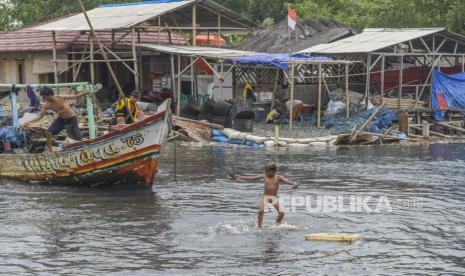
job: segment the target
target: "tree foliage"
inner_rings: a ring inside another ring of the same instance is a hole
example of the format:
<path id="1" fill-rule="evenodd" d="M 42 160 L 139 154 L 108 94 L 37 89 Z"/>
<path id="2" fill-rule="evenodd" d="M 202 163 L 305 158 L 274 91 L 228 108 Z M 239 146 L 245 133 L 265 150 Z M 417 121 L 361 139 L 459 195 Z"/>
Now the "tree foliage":
<path id="1" fill-rule="evenodd" d="M 362 29 L 366 27 L 446 27 L 455 32 L 465 34 L 465 0 L 459 0 L 217 0 L 217 2 L 237 12 L 254 20 L 258 23 L 269 22 L 272 18 L 276 23 L 286 18 L 288 2 L 292 4 L 301 18 L 311 19 L 324 18 L 329 18 L 337 20 L 351 27 Z M 0 0 L 0 29 L 4 30 L 13 28 L 19 25 L 26 25 L 46 20 L 79 11 L 79 7 L 76 0 Z M 133 2 L 142 0 L 83 0 L 86 8 L 90 9 L 105 3 Z"/>

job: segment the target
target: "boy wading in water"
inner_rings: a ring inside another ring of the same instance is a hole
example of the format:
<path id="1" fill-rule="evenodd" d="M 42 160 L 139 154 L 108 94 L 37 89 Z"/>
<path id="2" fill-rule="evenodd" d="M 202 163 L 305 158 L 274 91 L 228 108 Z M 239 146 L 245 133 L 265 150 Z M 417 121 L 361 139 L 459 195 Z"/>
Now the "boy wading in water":
<path id="1" fill-rule="evenodd" d="M 264 195 L 260 201 L 259 213 L 258 218 L 258 227 L 262 227 L 263 220 L 265 207 L 267 203 L 271 203 L 278 213 L 278 217 L 276 223 L 280 224 L 284 217 L 283 206 L 279 201 L 277 196 L 279 188 L 279 184 L 282 182 L 293 186 L 293 189 L 299 185 L 295 182 L 290 181 L 284 177 L 276 174 L 277 168 L 275 164 L 270 164 L 265 167 L 265 175 L 255 176 L 239 176 L 235 175 L 234 178 L 239 181 L 246 180 L 264 180 Z"/>

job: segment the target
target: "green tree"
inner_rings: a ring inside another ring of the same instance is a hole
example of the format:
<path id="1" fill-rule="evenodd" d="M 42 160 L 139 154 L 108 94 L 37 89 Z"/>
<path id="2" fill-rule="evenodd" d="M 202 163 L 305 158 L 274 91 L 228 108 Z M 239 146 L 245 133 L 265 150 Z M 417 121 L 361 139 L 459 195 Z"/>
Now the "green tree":
<path id="1" fill-rule="evenodd" d="M 465 34 L 465 0 L 459 0 L 285 0 L 217 0 L 217 2 L 259 23 L 270 22 L 270 18 L 277 22 L 286 18 L 288 3 L 292 3 L 301 18 L 308 19 L 329 18 L 337 20 L 346 25 L 358 29 L 369 27 L 446 27 L 455 32 Z M 13 28 L 19 25 L 26 25 L 50 19 L 80 11 L 76 0 L 0 0 L 0 29 L 4 30 Z M 83 0 L 87 10 L 102 4 L 109 3 L 133 2 L 142 0 Z"/>

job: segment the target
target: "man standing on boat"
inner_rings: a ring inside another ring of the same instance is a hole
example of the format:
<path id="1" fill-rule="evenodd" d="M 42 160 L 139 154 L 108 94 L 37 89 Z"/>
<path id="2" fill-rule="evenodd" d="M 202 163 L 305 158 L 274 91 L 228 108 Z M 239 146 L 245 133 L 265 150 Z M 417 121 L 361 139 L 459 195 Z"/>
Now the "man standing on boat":
<path id="1" fill-rule="evenodd" d="M 139 109 L 138 104 L 139 99 L 140 100 L 141 96 L 140 92 L 136 90 L 132 92 L 130 97 L 124 97 L 126 98 L 120 100 L 116 105 L 115 111 L 117 119 L 118 118 L 122 118 L 126 124 L 132 124 L 138 121 L 144 115 L 142 111 Z"/>
<path id="2" fill-rule="evenodd" d="M 40 114 L 34 119 L 22 125 L 23 127 L 27 127 L 31 124 L 40 120 L 47 115 L 48 110 L 54 111 L 58 116 L 47 130 L 47 140 L 48 150 L 52 152 L 52 140 L 55 135 L 59 134 L 62 130 L 66 129 L 67 133 L 70 138 L 78 141 L 82 140 L 82 135 L 79 128 L 77 116 L 74 111 L 66 101 L 67 100 L 73 100 L 78 99 L 88 94 L 88 92 L 75 95 L 67 95 L 55 96 L 54 92 L 51 88 L 45 87 L 40 90 L 40 96 L 44 99 L 45 103 Z"/>

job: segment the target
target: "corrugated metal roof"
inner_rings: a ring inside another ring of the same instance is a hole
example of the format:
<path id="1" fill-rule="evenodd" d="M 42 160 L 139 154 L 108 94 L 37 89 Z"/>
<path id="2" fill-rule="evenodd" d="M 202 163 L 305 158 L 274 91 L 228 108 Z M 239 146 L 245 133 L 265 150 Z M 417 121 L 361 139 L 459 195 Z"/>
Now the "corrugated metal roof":
<path id="1" fill-rule="evenodd" d="M 248 27 L 257 26 L 254 22 L 247 19 L 230 10 L 225 8 L 211 0 L 168 0 L 162 1 L 157 1 L 137 2 L 122 4 L 104 5 L 89 11 L 87 13 L 95 30 L 100 30 L 123 29 L 132 27 L 158 16 L 173 12 L 198 2 L 203 6 L 207 6 L 210 10 L 220 12 Z M 84 15 L 81 13 L 74 16 L 45 25 L 37 27 L 38 30 L 59 31 L 88 31 L 89 27 L 85 19 Z M 199 23 L 204 19 L 198 18 Z M 215 16 L 214 21 L 218 21 Z"/>
<path id="2" fill-rule="evenodd" d="M 331 43 L 317 45 L 301 51 L 299 53 L 337 54 L 352 53 L 367 53 L 372 52 L 401 43 L 439 32 L 444 31 L 444 28 L 430 28 L 408 29 L 396 29 L 374 28 L 367 28 L 362 33 Z"/>
<path id="3" fill-rule="evenodd" d="M 52 51 L 53 46 L 52 41 L 52 35 L 50 31 L 37 30 L 36 27 L 56 21 L 65 18 L 64 17 L 39 23 L 12 31 L 0 33 L 0 52 L 27 52 Z M 140 33 L 141 43 L 152 43 L 177 44 L 186 45 L 186 39 L 177 33 L 172 33 L 169 35 L 165 32 L 161 32 L 159 37 L 159 32 L 154 30 Z M 78 31 L 66 31 L 64 32 L 58 32 L 56 36 L 58 50 L 65 50 L 72 46 L 83 46 L 88 42 L 89 34 L 82 34 Z M 105 31 L 97 31 L 97 35 L 102 43 L 106 44 L 112 42 L 112 34 Z M 116 45 L 123 46 L 127 46 L 131 44 L 131 36 L 126 36 Z M 115 38 L 119 38 L 126 32 L 122 31 L 120 32 L 115 32 Z M 67 15 L 67 17 L 74 15 Z"/>
<path id="4" fill-rule="evenodd" d="M 124 28 L 128 28 L 157 16 L 192 3 L 195 0 L 190 0 L 184 1 L 162 3 L 151 3 L 134 5 L 106 6 L 102 6 L 87 12 L 88 15 L 95 30 L 115 29 Z M 81 13 L 74 16 L 45 25 L 37 27 L 37 29 L 42 30 L 56 31 L 75 30 L 81 31 L 90 29 L 85 19 L 84 15 Z"/>
<path id="5" fill-rule="evenodd" d="M 155 51 L 165 53 L 177 55 L 189 56 L 211 58 L 220 59 L 224 59 L 243 56 L 256 55 L 256 52 L 252 52 L 221 48 L 208 47 L 190 46 L 166 45 L 144 44 L 138 44 L 137 47 Z"/>

